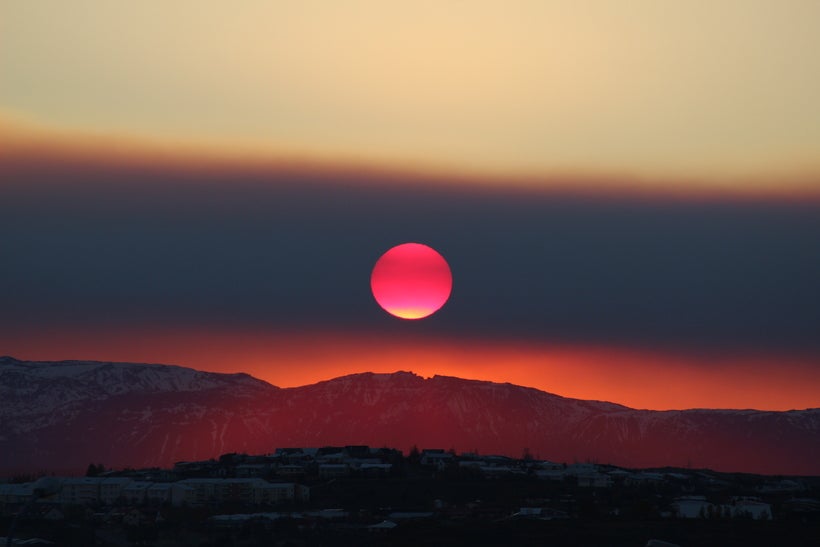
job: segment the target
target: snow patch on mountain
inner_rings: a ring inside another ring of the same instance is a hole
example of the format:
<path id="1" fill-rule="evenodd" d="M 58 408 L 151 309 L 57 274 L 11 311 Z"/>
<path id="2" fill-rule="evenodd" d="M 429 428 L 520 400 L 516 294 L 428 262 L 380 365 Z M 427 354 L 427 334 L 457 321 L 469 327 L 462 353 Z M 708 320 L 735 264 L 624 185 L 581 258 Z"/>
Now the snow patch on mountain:
<path id="1" fill-rule="evenodd" d="M 167 466 L 178 460 L 207 459 L 231 451 L 266 453 L 278 447 L 365 444 L 373 446 L 452 448 L 519 456 L 524 448 L 553 461 L 593 460 L 627 466 L 692 465 L 732 471 L 802 473 L 820 473 L 820 409 L 784 412 L 703 409 L 666 411 L 636 410 L 608 402 L 571 399 L 522 386 L 441 376 L 425 378 L 409 372 L 355 374 L 296 388 L 280 389 L 244 374 L 214 374 L 173 366 L 71 361 L 48 363 L 0 359 L 0 471 L 30 465 L 49 466 L 61 461 L 83 468 L 91 461 L 102 461 L 109 465 Z"/>

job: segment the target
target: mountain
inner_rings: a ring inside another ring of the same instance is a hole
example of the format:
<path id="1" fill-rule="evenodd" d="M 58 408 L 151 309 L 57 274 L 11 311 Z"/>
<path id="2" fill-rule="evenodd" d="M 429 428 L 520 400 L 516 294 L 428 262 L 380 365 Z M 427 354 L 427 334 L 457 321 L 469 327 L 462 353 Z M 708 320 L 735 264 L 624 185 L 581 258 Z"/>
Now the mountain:
<path id="1" fill-rule="evenodd" d="M 169 466 L 179 460 L 207 459 L 228 452 L 267 453 L 278 447 L 364 444 L 408 449 L 411 445 L 520 456 L 525 448 L 538 457 L 558 461 L 592 460 L 629 467 L 682 466 L 708 467 L 716 470 L 776 474 L 820 474 L 820 409 L 781 412 L 749 410 L 707 410 L 655 411 L 631 409 L 614 403 L 570 399 L 521 386 L 438 376 L 426 379 L 409 372 L 354 374 L 306 386 L 281 389 L 245 374 L 208 373 L 176 366 L 74 361 L 30 362 L 0 357 L 0 474 L 31 470 L 77 471 L 96 461 L 115 467 Z"/>

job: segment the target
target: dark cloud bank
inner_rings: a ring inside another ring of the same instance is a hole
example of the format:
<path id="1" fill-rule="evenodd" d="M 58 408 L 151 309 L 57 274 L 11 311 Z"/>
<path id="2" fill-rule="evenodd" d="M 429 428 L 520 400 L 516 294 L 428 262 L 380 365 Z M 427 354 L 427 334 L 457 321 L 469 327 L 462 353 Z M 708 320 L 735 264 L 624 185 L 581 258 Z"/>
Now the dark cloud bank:
<path id="1" fill-rule="evenodd" d="M 308 329 L 318 327 L 385 332 L 412 329 L 416 332 L 490 337 L 707 348 L 820 351 L 820 204 L 811 202 L 715 199 L 683 200 L 665 197 L 595 196 L 486 189 L 404 180 L 381 181 L 379 175 L 195 171 L 23 163 L 6 167 L 0 186 L 0 302 L 3 310 L 0 327 L 36 328 L 47 325 L 127 325 L 133 323 L 285 326 Z M 412 325 L 387 320 L 369 295 L 369 276 L 372 265 L 385 249 L 406 241 L 424 242 L 443 252 L 455 275 L 451 301 L 432 319 Z"/>

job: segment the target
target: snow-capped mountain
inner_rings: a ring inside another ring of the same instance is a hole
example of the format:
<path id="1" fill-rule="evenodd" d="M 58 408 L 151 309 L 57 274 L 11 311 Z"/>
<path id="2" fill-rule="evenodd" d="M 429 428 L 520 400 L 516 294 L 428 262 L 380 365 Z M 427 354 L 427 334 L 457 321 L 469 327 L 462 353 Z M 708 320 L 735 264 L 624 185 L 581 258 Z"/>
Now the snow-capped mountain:
<path id="1" fill-rule="evenodd" d="M 592 460 L 632 467 L 671 465 L 705 467 L 727 471 L 796 474 L 820 474 L 820 409 L 783 412 L 747 410 L 705 410 L 657 411 L 637 410 L 606 402 L 570 399 L 525 387 L 441 376 L 425 379 L 408 372 L 351 375 L 297 388 L 281 389 L 246 375 L 208 373 L 175 366 L 66 361 L 62 362 L 26 362 L 0 357 L 0 472 L 47 469 L 81 470 L 91 462 L 103 462 L 109 466 L 168 466 L 179 460 L 205 459 L 229 452 L 267 453 L 278 447 L 362 444 L 407 449 L 414 445 L 520 456 L 525 448 L 538 457 L 558 461 Z"/>
<path id="2" fill-rule="evenodd" d="M 59 424 L 83 411 L 89 401 L 101 402 L 124 395 L 199 392 L 220 389 L 239 390 L 249 396 L 271 388 L 269 384 L 245 374 L 212 374 L 178 366 L 82 361 L 43 362 L 19 361 L 10 357 L 0 357 L 0 438 L 35 431 L 49 424 Z"/>

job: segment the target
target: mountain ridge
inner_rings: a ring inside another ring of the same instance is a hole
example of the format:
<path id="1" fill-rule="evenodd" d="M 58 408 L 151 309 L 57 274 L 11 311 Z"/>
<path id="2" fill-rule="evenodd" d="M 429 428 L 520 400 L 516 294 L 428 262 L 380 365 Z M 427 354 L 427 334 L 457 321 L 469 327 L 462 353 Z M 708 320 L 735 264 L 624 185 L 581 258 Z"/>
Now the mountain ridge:
<path id="1" fill-rule="evenodd" d="M 693 464 L 718 470 L 820 475 L 820 409 L 765 411 L 750 409 L 713 409 L 657 410 L 633 409 L 616 403 L 568 398 L 530 387 L 439 375 L 427 378 L 408 371 L 346 375 L 304 386 L 281 388 L 243 373 L 232 374 L 205 372 L 173 365 L 79 361 L 24 361 L 0 356 L 0 473 L 35 466 L 45 468 L 57 461 L 82 470 L 90 461 L 102 461 L 111 466 L 167 466 L 178 460 L 205 459 L 227 452 L 266 453 L 278 447 L 364 444 L 408 449 L 413 445 L 519 456 L 524 450 L 554 461 L 596 460 L 631 467 Z"/>
<path id="2" fill-rule="evenodd" d="M 717 412 L 723 411 L 734 412 L 739 411 L 772 412 L 782 413 L 820 410 L 820 407 L 795 408 L 786 410 L 775 410 L 754 408 L 750 407 L 742 408 L 694 407 L 666 409 L 657 409 L 633 407 L 612 401 L 597 399 L 581 399 L 562 395 L 531 386 L 522 385 L 509 382 L 500 382 L 440 374 L 426 377 L 412 371 L 398 370 L 391 372 L 378 372 L 368 371 L 352 373 L 320 380 L 313 383 L 296 386 L 282 387 L 245 372 L 228 373 L 224 372 L 204 371 L 183 365 L 156 363 L 125 362 L 90 360 L 79 360 L 39 361 L 18 359 L 12 356 L 4 355 L 0 357 L 0 366 L 6 363 L 22 363 L 40 365 L 57 365 L 82 364 L 171 368 L 193 371 L 200 374 L 224 377 L 247 378 L 274 388 L 284 390 L 294 390 L 349 378 L 372 376 L 380 376 L 389 377 L 407 375 L 417 378 L 422 382 L 451 379 L 466 382 L 506 386 L 514 386 L 518 388 L 529 389 L 544 394 L 566 400 L 604 403 L 632 410 L 655 412 L 674 412 L 703 410 Z"/>

